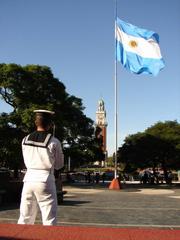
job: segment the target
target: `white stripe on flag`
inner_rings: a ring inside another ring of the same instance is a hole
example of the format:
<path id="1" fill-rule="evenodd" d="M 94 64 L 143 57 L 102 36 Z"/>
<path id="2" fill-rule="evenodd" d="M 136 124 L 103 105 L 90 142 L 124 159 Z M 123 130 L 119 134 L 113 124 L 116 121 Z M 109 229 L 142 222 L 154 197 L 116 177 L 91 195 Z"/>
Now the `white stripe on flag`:
<path id="1" fill-rule="evenodd" d="M 125 51 L 134 53 L 145 58 L 149 58 L 160 59 L 162 58 L 159 46 L 153 39 L 149 39 L 147 40 L 143 38 L 139 37 L 135 37 L 127 34 L 124 32 L 117 26 L 116 29 L 116 39 L 122 44 Z"/>

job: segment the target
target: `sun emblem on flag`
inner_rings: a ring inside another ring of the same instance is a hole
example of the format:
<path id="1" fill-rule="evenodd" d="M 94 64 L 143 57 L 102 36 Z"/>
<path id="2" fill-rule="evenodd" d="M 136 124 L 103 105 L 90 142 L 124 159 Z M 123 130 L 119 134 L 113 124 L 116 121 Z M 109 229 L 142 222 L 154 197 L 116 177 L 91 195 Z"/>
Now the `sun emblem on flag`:
<path id="1" fill-rule="evenodd" d="M 129 46 L 133 48 L 135 48 L 139 45 L 138 44 L 135 40 L 131 40 L 129 43 Z"/>

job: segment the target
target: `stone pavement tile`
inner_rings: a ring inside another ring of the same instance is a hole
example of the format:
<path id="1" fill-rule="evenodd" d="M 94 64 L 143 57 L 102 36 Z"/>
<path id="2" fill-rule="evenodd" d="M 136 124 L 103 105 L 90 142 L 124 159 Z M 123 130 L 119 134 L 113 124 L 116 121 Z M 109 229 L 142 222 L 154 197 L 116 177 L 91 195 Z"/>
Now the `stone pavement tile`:
<path id="1" fill-rule="evenodd" d="M 64 202 L 58 206 L 58 225 L 85 225 L 90 226 L 123 227 L 134 227 L 132 226 L 147 227 L 180 228 L 180 198 L 180 188 L 158 188 L 154 189 L 150 188 L 145 188 L 141 185 L 130 188 L 129 186 L 118 191 L 110 190 L 106 187 L 90 186 L 78 184 L 80 185 L 64 186 L 64 190 L 68 191 L 64 198 Z M 12 205 L 0 206 L 0 222 L 16 223 L 19 216 L 19 204 L 10 204 Z M 41 217 L 39 213 L 38 215 L 36 223 L 41 223 Z"/>

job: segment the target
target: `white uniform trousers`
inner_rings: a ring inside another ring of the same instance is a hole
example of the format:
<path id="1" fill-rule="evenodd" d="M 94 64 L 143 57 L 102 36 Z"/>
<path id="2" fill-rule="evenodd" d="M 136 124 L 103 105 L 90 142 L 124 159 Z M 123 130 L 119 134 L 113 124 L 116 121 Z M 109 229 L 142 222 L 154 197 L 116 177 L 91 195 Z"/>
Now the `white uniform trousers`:
<path id="1" fill-rule="evenodd" d="M 57 219 L 56 214 L 57 216 L 57 197 L 55 183 L 54 181 L 50 181 L 45 183 L 43 182 L 24 182 L 23 190 L 22 192 L 21 199 L 20 212 L 20 216 L 18 222 L 18 224 L 34 224 L 36 217 L 38 209 L 40 209 L 41 212 L 43 225 L 56 225 Z"/>

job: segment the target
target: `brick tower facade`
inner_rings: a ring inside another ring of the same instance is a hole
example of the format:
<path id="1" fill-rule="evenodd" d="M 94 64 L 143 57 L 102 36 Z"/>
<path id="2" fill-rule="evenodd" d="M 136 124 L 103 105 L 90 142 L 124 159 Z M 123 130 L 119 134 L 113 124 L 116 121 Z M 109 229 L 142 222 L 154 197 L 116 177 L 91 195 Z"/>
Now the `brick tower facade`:
<path id="1" fill-rule="evenodd" d="M 98 134 L 100 135 L 98 136 L 102 138 L 102 149 L 105 155 L 105 161 L 107 157 L 107 128 L 106 113 L 104 101 L 101 98 L 98 102 L 98 110 L 96 112 L 96 126 L 100 128 L 101 130 L 100 134 Z M 104 165 L 104 163 L 101 164 Z"/>

